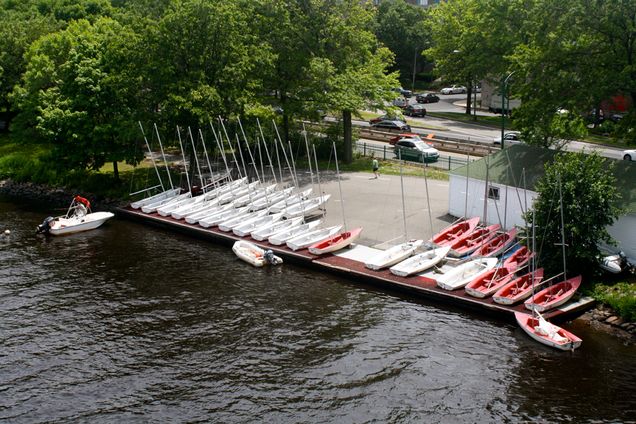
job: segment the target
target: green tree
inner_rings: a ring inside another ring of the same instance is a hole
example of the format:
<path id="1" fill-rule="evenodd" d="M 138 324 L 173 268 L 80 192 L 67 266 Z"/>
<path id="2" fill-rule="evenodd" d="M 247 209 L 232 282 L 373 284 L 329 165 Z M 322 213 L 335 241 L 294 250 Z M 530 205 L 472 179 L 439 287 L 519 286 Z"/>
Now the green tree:
<path id="1" fill-rule="evenodd" d="M 563 208 L 563 215 L 567 265 L 569 270 L 586 270 L 589 275 L 596 269 L 600 259 L 599 243 L 612 243 L 613 241 L 606 229 L 619 217 L 620 210 L 617 205 L 618 194 L 611 162 L 595 153 L 588 154 L 576 153 L 561 153 L 556 156 L 554 162 L 546 166 L 545 174 L 535 187 L 539 197 L 534 202 L 533 209 L 526 214 L 525 218 L 529 225 L 535 224 L 536 244 L 540 254 L 539 266 L 545 267 L 549 272 L 556 273 L 563 270 L 561 237 L 561 204 Z M 562 193 L 562 202 L 558 201 Z"/>
<path id="2" fill-rule="evenodd" d="M 107 160 L 115 163 L 115 177 L 117 173 L 116 162 L 126 159 L 133 162 L 137 159 L 130 144 L 130 137 L 134 123 L 135 80 L 123 72 L 130 54 L 129 42 L 137 37 L 133 32 L 109 18 L 100 18 L 93 25 L 85 20 L 74 21 L 64 30 L 44 36 L 34 43 L 26 54 L 27 66 L 22 85 L 16 88 L 14 94 L 21 112 L 23 123 L 32 122 L 38 134 L 53 145 L 52 158 L 56 167 L 63 169 L 99 169 Z"/>

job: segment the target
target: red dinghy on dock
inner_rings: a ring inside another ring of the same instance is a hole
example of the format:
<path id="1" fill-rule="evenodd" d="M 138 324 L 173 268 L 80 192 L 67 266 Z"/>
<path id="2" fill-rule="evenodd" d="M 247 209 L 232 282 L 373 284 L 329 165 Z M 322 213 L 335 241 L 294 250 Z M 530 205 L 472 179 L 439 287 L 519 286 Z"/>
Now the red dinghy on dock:
<path id="1" fill-rule="evenodd" d="M 308 247 L 309 252 L 316 255 L 320 255 L 342 249 L 348 246 L 358 239 L 362 230 L 362 226 L 353 230 L 344 232 L 310 246 Z"/>
<path id="2" fill-rule="evenodd" d="M 517 250 L 509 257 L 504 261 L 504 266 L 509 268 L 513 270 L 518 270 L 525 266 L 534 255 L 534 252 L 531 252 L 526 246 L 522 246 Z"/>
<path id="3" fill-rule="evenodd" d="M 496 236 L 492 238 L 485 243 L 476 250 L 471 256 L 476 257 L 495 257 L 504 253 L 507 248 L 514 241 L 517 231 L 515 227 L 507 232 Z"/>
<path id="4" fill-rule="evenodd" d="M 582 339 L 562 328 L 548 322 L 539 314 L 537 317 L 521 312 L 515 312 L 515 318 L 521 327 L 530 337 L 543 344 L 562 350 L 573 350 L 581 345 Z"/>
<path id="5" fill-rule="evenodd" d="M 561 305 L 571 299 L 580 285 L 582 277 L 581 276 L 577 276 L 543 289 L 530 299 L 526 300 L 525 307 L 530 310 L 535 310 L 539 312 L 543 312 Z"/>
<path id="6" fill-rule="evenodd" d="M 530 272 L 514 280 L 500 288 L 493 296 L 494 302 L 505 305 L 512 305 L 526 299 L 532 295 L 532 273 Z M 539 285 L 543 279 L 543 267 L 534 271 L 534 283 L 535 287 Z"/>
<path id="7" fill-rule="evenodd" d="M 467 294 L 479 298 L 485 298 L 493 294 L 506 284 L 511 281 L 514 276 L 514 272 L 505 267 L 498 267 L 475 279 L 465 287 Z"/>
<path id="8" fill-rule="evenodd" d="M 431 238 L 431 242 L 440 247 L 451 245 L 461 237 L 474 231 L 479 222 L 480 217 L 473 217 L 473 218 L 456 223 L 442 230 Z"/>
<path id="9" fill-rule="evenodd" d="M 448 255 L 455 257 L 460 257 L 471 254 L 473 252 L 492 237 L 496 236 L 496 232 L 501 228 L 499 224 L 495 224 L 487 227 L 478 228 L 471 232 L 457 239 L 452 245 Z"/>

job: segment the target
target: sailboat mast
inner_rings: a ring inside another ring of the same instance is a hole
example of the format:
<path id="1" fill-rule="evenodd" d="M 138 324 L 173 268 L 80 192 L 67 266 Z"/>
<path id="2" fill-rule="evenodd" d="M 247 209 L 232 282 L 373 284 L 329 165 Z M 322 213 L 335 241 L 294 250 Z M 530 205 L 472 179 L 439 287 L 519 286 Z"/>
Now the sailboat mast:
<path id="1" fill-rule="evenodd" d="M 465 210 L 464 217 L 466 220 L 467 216 L 467 208 L 468 198 L 469 178 L 469 172 L 470 162 L 469 157 L 470 159 L 469 153 L 467 153 L 466 158 L 467 162 L 466 173 L 466 179 L 465 200 Z"/>
<path id="2" fill-rule="evenodd" d="M 201 128 L 198 129 L 199 136 L 201 139 L 205 157 L 208 168 L 208 170 L 210 174 L 210 182 L 214 181 L 212 168 L 211 165 L 209 158 L 208 152 L 205 143 Z M 215 181 L 214 186 L 216 186 L 216 182 Z"/>
<path id="3" fill-rule="evenodd" d="M 194 140 L 191 129 L 192 128 L 188 127 L 188 133 L 193 149 L 193 153 L 195 160 L 195 162 L 199 176 L 200 181 L 201 185 L 201 187 L 205 192 L 205 182 L 202 175 L 199 162 Z"/>
<path id="4" fill-rule="evenodd" d="M 560 208 L 561 230 L 561 240 L 562 250 L 563 264 L 564 280 L 567 280 L 567 273 L 565 243 L 564 220 L 564 214 L 563 203 L 562 190 L 561 177 L 558 173 L 559 192 L 560 202 Z"/>
<path id="5" fill-rule="evenodd" d="M 342 216 L 344 228 L 345 232 L 347 229 L 347 227 L 345 218 L 345 214 L 344 203 L 341 185 L 341 181 L 338 162 L 337 151 L 335 142 L 333 142 L 334 155 L 337 174 L 341 204 L 342 212 Z"/>
<path id="6" fill-rule="evenodd" d="M 272 120 L 275 131 L 277 135 L 278 142 L 280 143 L 281 149 L 282 150 L 285 161 L 290 171 L 294 185 L 299 186 L 297 178 L 295 171 L 295 168 L 293 168 L 288 159 L 286 151 L 279 133 L 276 125 L 275 120 Z M 290 151 L 290 157 L 292 154 L 291 149 Z M 291 158 L 293 162 L 293 157 L 291 157 Z"/>
<path id="7" fill-rule="evenodd" d="M 223 160 L 226 171 L 230 176 L 231 179 L 231 173 L 229 168 L 224 150 L 222 146 L 223 141 L 219 139 L 212 123 L 212 121 L 210 121 L 210 126 L 212 130 L 213 134 L 217 147 L 219 150 L 222 160 Z M 239 171 L 239 178 L 241 177 Z"/>
<path id="8" fill-rule="evenodd" d="M 403 164 L 401 156 L 401 150 L 398 150 L 398 158 L 400 162 L 400 177 L 402 201 L 403 220 L 404 228 L 405 242 L 409 241 L 408 240 L 406 217 L 405 200 L 404 195 L 403 172 Z"/>
<path id="9" fill-rule="evenodd" d="M 315 148 L 315 145 L 312 145 L 312 146 L 314 157 L 315 162 L 317 179 L 319 188 L 319 195 L 321 199 L 323 195 L 322 191 L 318 167 L 317 156 Z M 323 209 L 323 216 L 325 215 L 326 209 Z"/>
<path id="10" fill-rule="evenodd" d="M 154 127 L 158 140 L 160 147 L 160 149 L 162 156 L 167 171 L 169 182 L 172 190 L 174 187 L 169 168 L 161 140 L 156 123 L 155 122 Z"/>
<path id="11" fill-rule="evenodd" d="M 257 117 L 257 122 L 262 141 L 264 146 L 265 150 L 271 169 L 273 178 L 275 183 L 278 184 L 278 180 L 277 180 L 274 167 L 269 152 L 267 145 L 266 139 L 264 136 L 260 122 L 258 118 Z M 282 169 L 280 172 L 281 184 L 283 183 L 282 174 Z M 278 157 L 278 152 L 276 149 L 276 151 Z M 279 162 L 279 169 L 280 167 L 280 160 Z M 273 148 L 276 148 L 275 144 Z"/>
<path id="12" fill-rule="evenodd" d="M 177 132 L 181 150 L 182 155 L 184 163 L 184 166 L 186 177 L 188 188 L 188 189 L 191 193 L 192 188 L 190 182 L 189 175 L 185 153 L 183 145 L 179 126 L 177 126 Z"/>
<path id="13" fill-rule="evenodd" d="M 433 229 L 432 214 L 431 209 L 430 200 L 428 184 L 427 173 L 427 164 L 425 161 L 424 166 L 424 174 L 425 184 L 427 203 L 428 213 L 429 219 L 429 223 L 431 234 L 431 238 L 434 236 Z"/>
<path id="14" fill-rule="evenodd" d="M 312 187 L 313 189 L 314 184 L 314 180 L 312 168 L 311 154 L 310 154 L 307 136 L 307 134 L 304 123 L 303 124 L 303 134 L 307 152 L 308 158 L 309 168 L 311 181 Z"/>
<path id="15" fill-rule="evenodd" d="M 222 118 L 219 116 L 218 118 L 229 145 L 234 162 L 236 165 L 239 176 L 239 178 L 242 178 L 241 167 L 241 166 L 236 157 L 236 156 L 235 152 L 224 125 L 223 122 Z M 247 173 L 245 177 L 248 177 Z M 222 140 L 222 136 L 221 134 L 221 138 Z"/>
<path id="16" fill-rule="evenodd" d="M 158 170 L 158 168 L 155 161 L 153 157 L 153 154 L 146 136 L 143 127 L 140 120 L 138 123 L 140 128 L 146 145 L 154 168 L 160 184 L 162 191 L 166 191 L 164 186 Z"/>
<path id="17" fill-rule="evenodd" d="M 240 118 L 238 118 L 238 121 L 241 132 L 251 160 L 253 165 L 254 171 L 255 169 L 256 178 L 259 182 L 261 181 L 260 177 L 254 156 L 253 157 L 252 152 L 241 122 Z M 239 138 L 237 134 L 237 143 Z"/>

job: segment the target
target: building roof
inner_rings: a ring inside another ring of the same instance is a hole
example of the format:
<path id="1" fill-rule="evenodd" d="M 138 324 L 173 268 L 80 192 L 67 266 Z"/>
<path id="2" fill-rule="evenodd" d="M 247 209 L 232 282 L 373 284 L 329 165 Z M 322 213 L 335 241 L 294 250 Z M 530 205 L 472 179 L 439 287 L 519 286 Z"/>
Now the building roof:
<path id="1" fill-rule="evenodd" d="M 545 165 L 553 160 L 559 152 L 538 147 L 521 144 L 516 144 L 466 165 L 451 171 L 452 175 L 464 177 L 468 174 L 470 178 L 485 181 L 487 176 L 490 182 L 509 186 L 534 190 L 539 179 L 544 175 Z M 618 205 L 628 213 L 636 213 L 636 164 L 626 161 L 615 161 L 611 159 L 606 159 L 614 163 L 614 174 L 616 178 L 618 191 L 622 195 Z M 525 173 L 525 185 L 522 177 Z"/>

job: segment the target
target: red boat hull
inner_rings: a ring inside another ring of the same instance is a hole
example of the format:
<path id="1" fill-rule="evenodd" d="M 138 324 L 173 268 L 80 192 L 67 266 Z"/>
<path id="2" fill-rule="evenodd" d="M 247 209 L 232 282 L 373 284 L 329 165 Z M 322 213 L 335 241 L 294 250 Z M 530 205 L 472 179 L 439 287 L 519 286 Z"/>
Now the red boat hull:
<path id="1" fill-rule="evenodd" d="M 572 297 L 581 284 L 581 276 L 577 276 L 544 289 L 539 292 L 533 297 L 525 302 L 525 307 L 530 310 L 534 309 L 540 312 L 552 309 L 563 304 L 572 298 Z"/>
<path id="2" fill-rule="evenodd" d="M 495 236 L 500 227 L 499 223 L 488 227 L 478 228 L 455 241 L 451 246 L 451 250 L 448 254 L 455 257 L 459 257 L 470 254 L 480 247 L 483 244 L 487 243 L 489 239 Z"/>
<path id="3" fill-rule="evenodd" d="M 534 255 L 534 252 L 532 252 L 525 246 L 523 246 L 517 250 L 509 257 L 504 261 L 504 265 L 510 269 L 514 270 L 518 270 L 527 265 L 530 260 Z"/>
<path id="4" fill-rule="evenodd" d="M 500 267 L 492 270 L 474 280 L 464 288 L 469 295 L 480 298 L 484 298 L 492 295 L 505 285 L 511 281 L 514 276 L 514 272 L 505 267 Z"/>
<path id="5" fill-rule="evenodd" d="M 562 328 L 550 324 L 550 326 L 554 328 L 557 337 L 552 337 L 539 330 L 539 320 L 531 315 L 521 312 L 515 312 L 515 317 L 518 323 L 525 332 L 531 337 L 537 341 L 546 345 L 562 350 L 573 350 L 581 345 L 583 339 L 581 339 L 572 333 Z"/>
<path id="6" fill-rule="evenodd" d="M 532 280 L 532 273 L 528 273 L 520 277 L 503 286 L 493 295 L 493 299 L 496 303 L 508 305 L 513 305 L 531 296 L 533 287 Z M 534 271 L 534 285 L 536 286 L 542 282 L 544 270 L 541 268 Z"/>
<path id="7" fill-rule="evenodd" d="M 517 232 L 516 228 L 514 228 L 505 233 L 492 238 L 486 243 L 478 249 L 471 255 L 474 257 L 492 257 L 497 256 L 504 253 L 505 249 L 514 241 Z"/>
<path id="8" fill-rule="evenodd" d="M 435 244 L 441 247 L 445 246 L 449 246 L 459 239 L 461 237 L 474 231 L 479 221 L 479 217 L 475 217 L 470 219 L 459 222 L 446 228 L 432 237 L 431 241 Z"/>
<path id="9" fill-rule="evenodd" d="M 359 238 L 362 228 L 358 228 L 344 232 L 310 246 L 308 248 L 311 253 L 320 255 L 341 249 L 348 246 Z"/>

